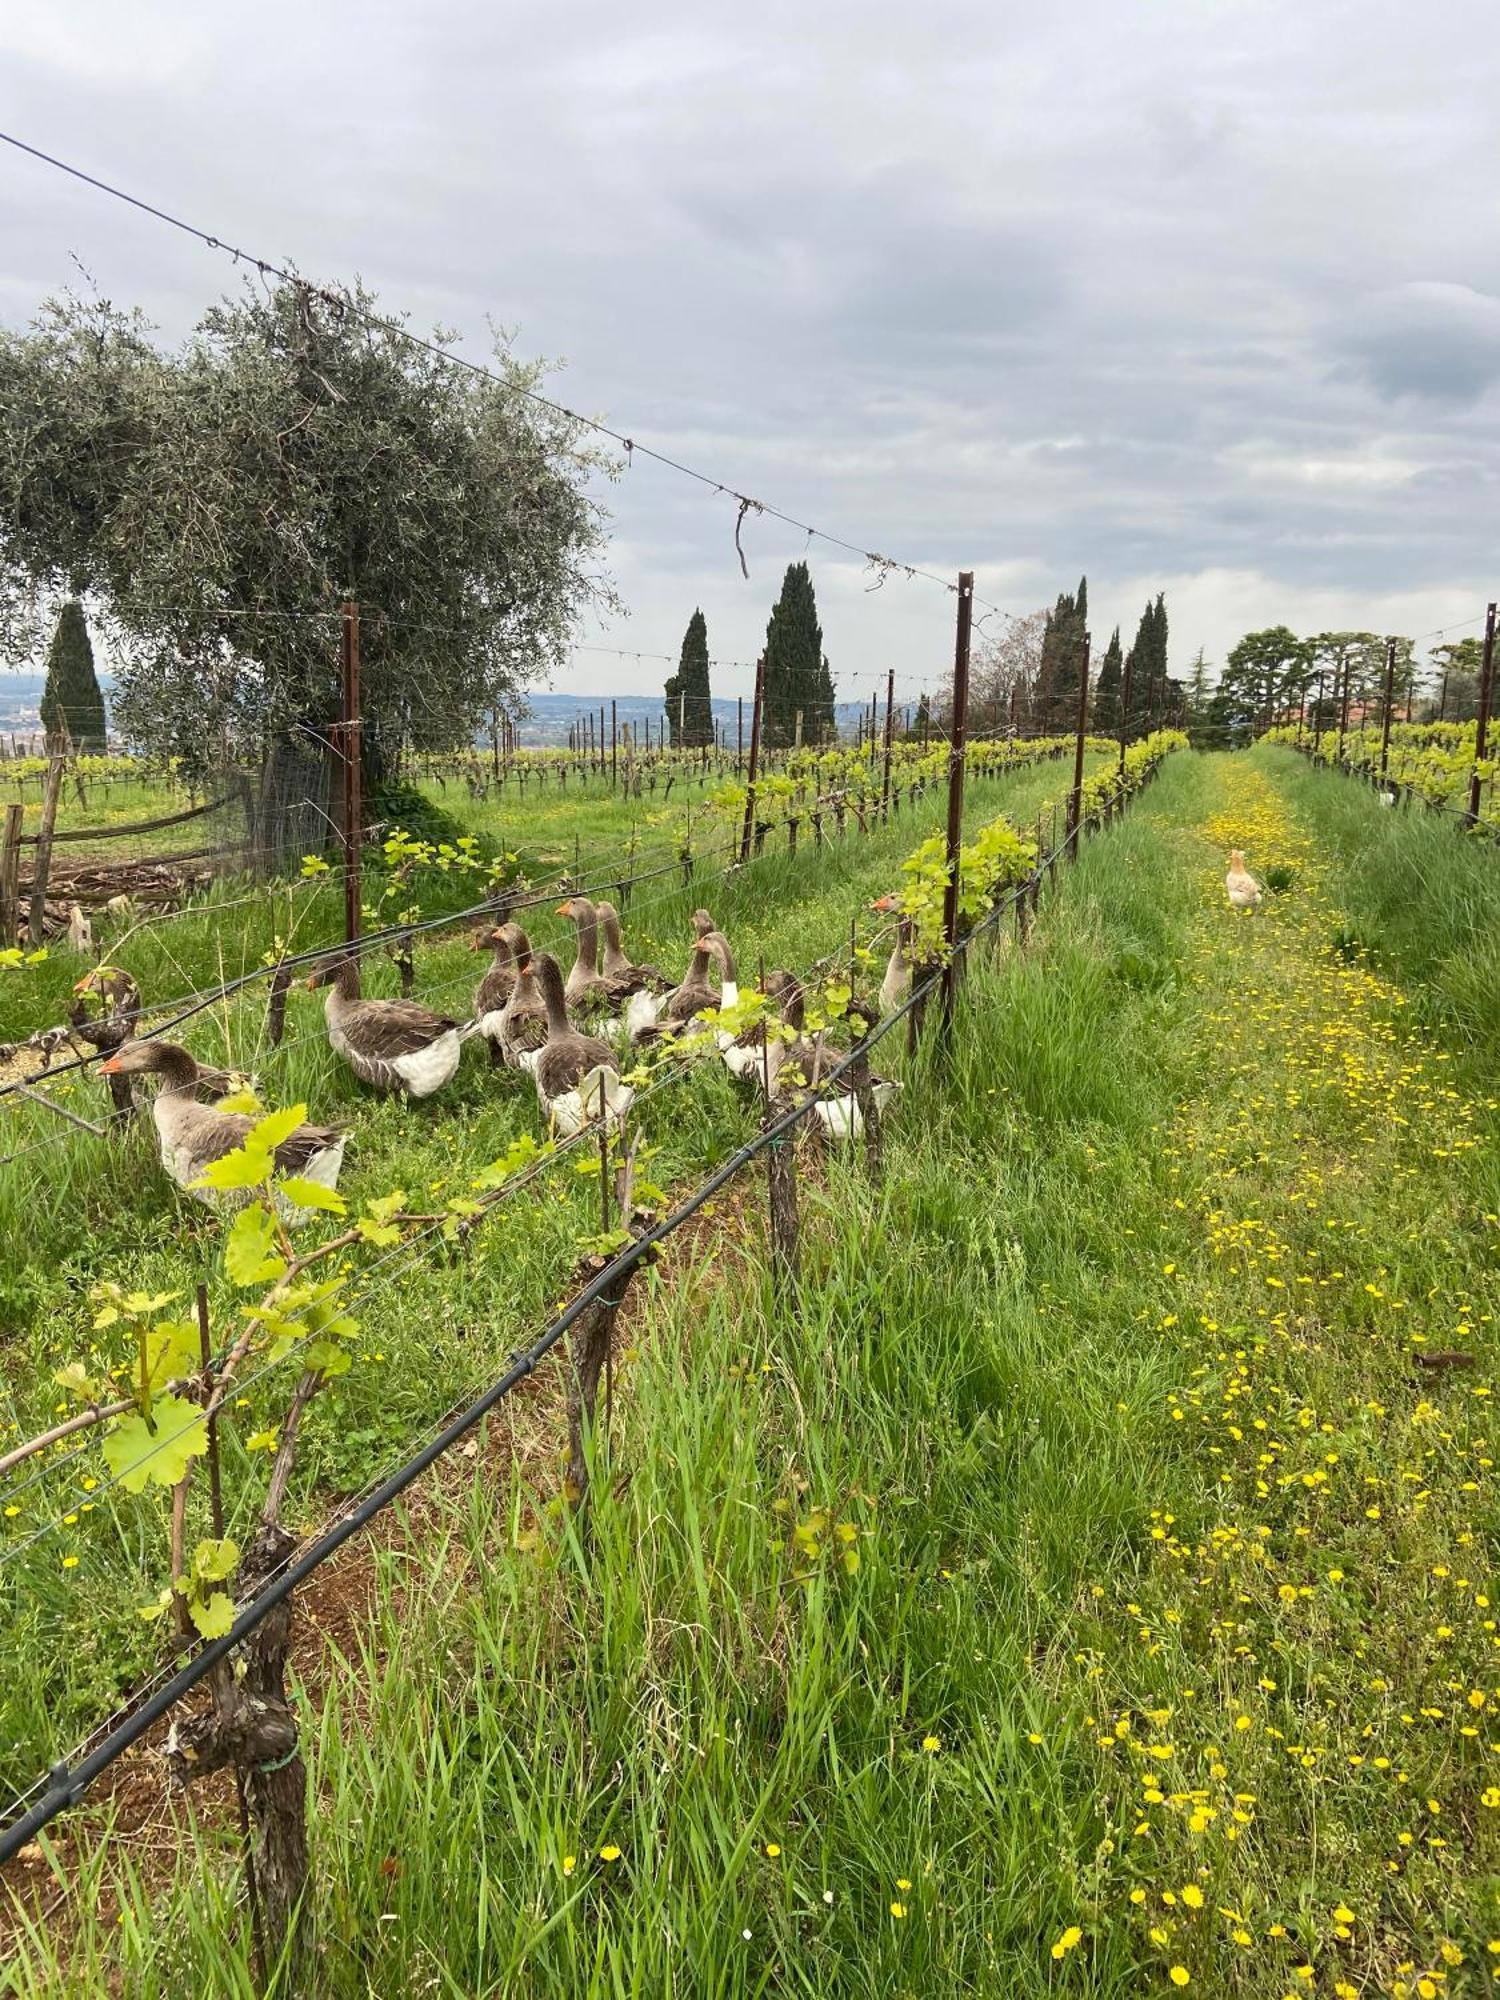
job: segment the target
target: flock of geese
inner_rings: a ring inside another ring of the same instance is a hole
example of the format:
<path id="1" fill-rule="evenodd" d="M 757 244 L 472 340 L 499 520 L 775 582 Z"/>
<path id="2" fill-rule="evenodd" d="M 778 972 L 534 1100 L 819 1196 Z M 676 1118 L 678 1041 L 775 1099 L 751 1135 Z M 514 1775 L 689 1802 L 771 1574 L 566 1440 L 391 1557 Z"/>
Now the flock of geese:
<path id="1" fill-rule="evenodd" d="M 813 1112 L 828 1137 L 848 1140 L 864 1131 L 860 1107 L 846 1079 L 825 1080 L 839 1056 L 822 1031 L 806 1031 L 803 987 L 789 971 L 771 971 L 761 984 L 778 1024 L 768 1034 L 765 1017 L 733 1033 L 719 1018 L 737 1008 L 740 996 L 734 952 L 706 909 L 693 913 L 690 964 L 676 985 L 656 965 L 633 963 L 623 946 L 619 914 L 612 904 L 573 895 L 557 909 L 576 926 L 577 950 L 566 980 L 554 955 L 535 949 L 516 921 L 480 930 L 470 942 L 492 956 L 475 990 L 472 1017 L 464 1023 L 410 1000 L 363 997 L 357 954 L 341 951 L 322 960 L 305 984 L 324 989 L 328 1042 L 359 1079 L 378 1091 L 425 1099 L 451 1081 L 469 1039 L 485 1041 L 492 1065 L 529 1073 L 549 1132 L 570 1138 L 596 1119 L 617 1127 L 635 1097 L 629 1055 L 658 1043 L 711 1037 L 728 1071 L 785 1103 L 810 1094 Z M 151 1106 L 163 1168 L 174 1181 L 214 1207 L 225 1205 L 226 1195 L 201 1183 L 207 1167 L 241 1146 L 256 1120 L 208 1101 L 224 1086 L 223 1072 L 202 1069 L 187 1050 L 168 1041 L 127 1039 L 101 1067 L 110 1076 L 156 1075 L 160 1082 Z M 274 1152 L 278 1173 L 335 1187 L 348 1135 L 342 1128 L 305 1123 L 297 1127 Z M 883 1011 L 901 1004 L 913 981 L 911 926 L 901 918 L 879 995 Z M 883 1109 L 898 1085 L 872 1076 L 873 1103 Z M 292 1222 L 313 1210 L 278 1192 L 280 1212 Z M 897 905 L 889 896 L 872 907 L 889 913 Z"/>

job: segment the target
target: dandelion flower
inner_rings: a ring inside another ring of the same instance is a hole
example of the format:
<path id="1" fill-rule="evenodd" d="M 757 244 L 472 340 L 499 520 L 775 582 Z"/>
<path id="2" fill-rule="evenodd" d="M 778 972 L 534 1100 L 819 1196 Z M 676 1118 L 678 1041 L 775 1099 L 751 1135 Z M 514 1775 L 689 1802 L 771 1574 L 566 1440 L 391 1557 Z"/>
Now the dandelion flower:
<path id="1" fill-rule="evenodd" d="M 1051 1947 L 1051 1955 L 1054 1960 L 1061 1960 L 1071 1950 L 1079 1944 L 1082 1938 L 1082 1932 L 1079 1926 L 1074 1925 L 1066 1928 L 1059 1938 Z"/>
<path id="2" fill-rule="evenodd" d="M 599 1858 L 607 1863 L 612 1863 L 620 1858 L 621 1850 L 617 1845 L 610 1844 L 600 1847 Z"/>
<path id="3" fill-rule="evenodd" d="M 565 1876 L 571 1876 L 576 1867 L 576 1856 L 570 1854 L 563 1857 L 562 1868 Z"/>
<path id="4" fill-rule="evenodd" d="M 1190 1975 L 1187 1969 L 1180 1965 L 1174 1965 L 1169 1972 L 1169 1976 L 1173 1984 L 1179 1987 L 1184 1987 L 1190 1983 Z"/>
<path id="5" fill-rule="evenodd" d="M 1181 1892 L 1181 1900 L 1188 1907 L 1195 1910 L 1203 1908 L 1204 1899 L 1201 1891 L 1194 1883 L 1184 1886 Z"/>
<path id="6" fill-rule="evenodd" d="M 934 1755 L 941 1751 L 941 1741 L 936 1735 L 927 1735 L 922 1742 L 922 1748 L 924 1752 Z"/>
<path id="7" fill-rule="evenodd" d="M 779 1857 L 781 1853 L 781 1847 L 776 1843 L 766 1843 L 765 1852 L 768 1857 L 773 1859 Z"/>
<path id="8" fill-rule="evenodd" d="M 898 1920 L 904 1919 L 907 1913 L 907 1906 L 902 1901 L 892 1901 L 889 1907 L 891 1916 Z"/>

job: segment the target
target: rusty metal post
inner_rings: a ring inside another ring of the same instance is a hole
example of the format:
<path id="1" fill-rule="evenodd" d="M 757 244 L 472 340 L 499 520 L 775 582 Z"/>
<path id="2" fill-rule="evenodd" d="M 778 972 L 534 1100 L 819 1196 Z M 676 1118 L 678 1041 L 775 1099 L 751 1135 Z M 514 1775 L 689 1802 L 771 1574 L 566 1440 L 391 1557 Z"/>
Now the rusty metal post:
<path id="1" fill-rule="evenodd" d="M 1382 779 L 1387 775 L 1392 715 L 1396 650 L 1396 640 L 1392 637 L 1387 640 L 1386 662 L 1382 722 L 1382 731 L 1379 768 Z"/>
<path id="2" fill-rule="evenodd" d="M 359 939 L 361 926 L 361 788 L 362 784 L 359 607 L 355 601 L 346 601 L 341 608 L 341 652 L 343 715 L 340 734 L 343 757 L 342 831 L 345 854 L 345 939 L 349 944 Z"/>
<path id="3" fill-rule="evenodd" d="M 1068 836 L 1070 855 L 1076 859 L 1081 833 L 1081 805 L 1089 688 L 1089 673 L 1091 644 L 1089 631 L 1085 630 L 1082 639 L 1079 700 L 1077 716 L 1073 783 L 1068 806 Z"/>
<path id="4" fill-rule="evenodd" d="M 947 881 L 944 900 L 944 934 L 946 953 L 942 983 L 942 1032 L 951 1033 L 957 978 L 958 904 L 964 788 L 973 592 L 973 572 L 959 573 L 952 701 L 952 724 L 949 755 L 949 787 L 946 844 Z"/>
<path id="5" fill-rule="evenodd" d="M 890 812 L 892 758 L 894 675 L 894 669 L 889 669 L 888 676 L 885 718 L 881 816 L 883 824 L 888 821 Z"/>
<path id="6" fill-rule="evenodd" d="M 1313 751 L 1315 759 L 1319 752 L 1322 732 L 1324 693 L 1324 675 L 1320 672 L 1318 677 L 1313 720 Z"/>
<path id="7" fill-rule="evenodd" d="M 617 758 L 618 740 L 616 699 L 611 697 L 610 706 L 610 779 L 612 791 L 616 788 L 617 778 Z"/>
<path id="8" fill-rule="evenodd" d="M 743 864 L 750 858 L 753 835 L 757 777 L 761 739 L 764 689 L 765 657 L 762 653 L 757 660 L 753 703 L 745 814 L 741 841 L 740 860 Z"/>
<path id="9" fill-rule="evenodd" d="M 1480 815 L 1481 779 L 1478 766 L 1487 756 L 1487 734 L 1493 698 L 1495 641 L 1497 606 L 1491 601 L 1487 610 L 1476 718 L 1475 763 L 1471 776 L 1466 820 L 1469 825 L 1477 825 Z"/>

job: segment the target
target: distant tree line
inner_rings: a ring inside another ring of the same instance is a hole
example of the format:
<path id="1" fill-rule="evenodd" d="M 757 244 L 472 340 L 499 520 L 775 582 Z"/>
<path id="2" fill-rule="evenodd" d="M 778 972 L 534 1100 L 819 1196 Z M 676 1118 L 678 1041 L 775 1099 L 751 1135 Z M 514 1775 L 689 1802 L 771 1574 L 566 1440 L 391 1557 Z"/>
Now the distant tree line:
<path id="1" fill-rule="evenodd" d="M 1243 747 L 1270 726 L 1302 720 L 1308 728 L 1319 732 L 1339 728 L 1346 700 L 1354 723 L 1385 716 L 1388 636 L 1361 630 L 1334 630 L 1301 638 L 1284 624 L 1247 632 L 1232 648 L 1215 683 L 1202 666 L 1188 703 L 1193 739 L 1207 747 Z M 1477 637 L 1441 642 L 1420 662 L 1413 639 L 1396 635 L 1391 691 L 1392 719 L 1470 721 L 1476 713 L 1482 648 Z"/>

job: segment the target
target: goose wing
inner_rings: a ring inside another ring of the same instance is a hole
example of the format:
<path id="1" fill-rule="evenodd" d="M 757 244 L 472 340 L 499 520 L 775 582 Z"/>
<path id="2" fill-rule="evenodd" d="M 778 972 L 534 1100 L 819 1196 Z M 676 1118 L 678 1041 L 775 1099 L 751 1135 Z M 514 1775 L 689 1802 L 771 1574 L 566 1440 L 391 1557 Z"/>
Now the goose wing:
<path id="1" fill-rule="evenodd" d="M 438 1015 L 415 1002 L 394 999 L 364 1002 L 347 1017 L 344 1026 L 345 1039 L 360 1052 L 384 1060 L 419 1052 L 459 1025 L 455 1019 Z"/>

